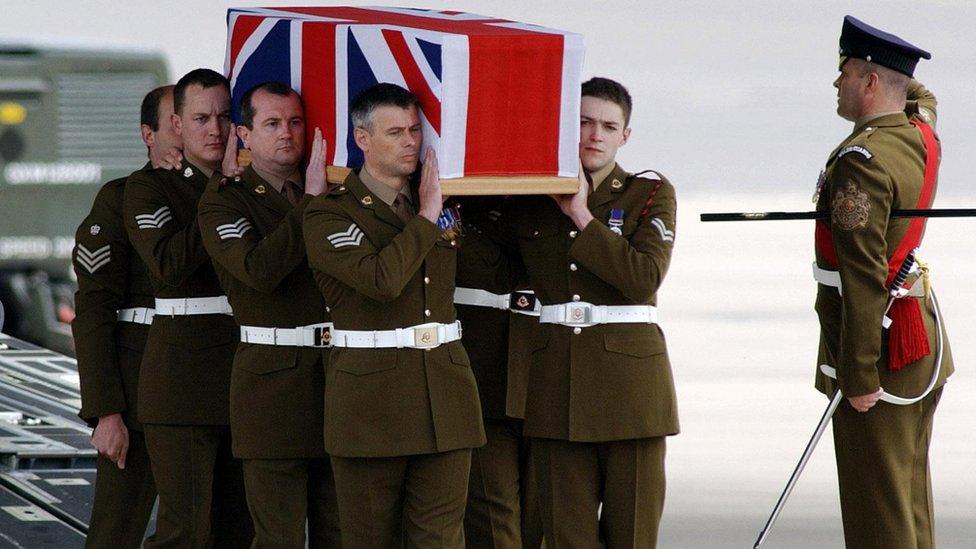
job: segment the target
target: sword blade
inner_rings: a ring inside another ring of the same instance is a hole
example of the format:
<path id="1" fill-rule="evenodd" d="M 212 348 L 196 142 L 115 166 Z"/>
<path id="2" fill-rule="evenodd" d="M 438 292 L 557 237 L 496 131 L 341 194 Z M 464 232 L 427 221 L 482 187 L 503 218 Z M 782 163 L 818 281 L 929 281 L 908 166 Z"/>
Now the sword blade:
<path id="1" fill-rule="evenodd" d="M 732 212 L 704 213 L 700 215 L 701 222 L 734 221 L 763 221 L 788 220 L 827 219 L 830 215 L 830 211 L 806 211 L 794 212 L 772 211 L 770 212 Z M 918 217 L 933 218 L 976 217 L 976 208 L 946 208 L 942 209 L 900 209 L 892 210 L 890 216 L 894 218 L 913 218 Z"/>
<path id="2" fill-rule="evenodd" d="M 837 390 L 822 416 L 812 436 L 808 442 L 797 464 L 777 502 L 758 537 L 752 549 L 760 549 L 768 536 L 774 523 L 778 517 L 805 467 L 838 406 L 843 398 L 841 392 Z"/>

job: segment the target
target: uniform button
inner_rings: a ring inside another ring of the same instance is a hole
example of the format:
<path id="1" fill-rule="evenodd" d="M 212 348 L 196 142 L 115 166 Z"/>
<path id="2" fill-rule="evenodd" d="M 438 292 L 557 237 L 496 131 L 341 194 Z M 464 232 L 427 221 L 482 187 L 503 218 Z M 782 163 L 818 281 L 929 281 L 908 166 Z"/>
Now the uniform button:
<path id="1" fill-rule="evenodd" d="M 581 297 L 580 295 L 576 294 L 575 293 L 572 297 L 572 301 L 576 302 L 580 301 Z"/>
<path id="2" fill-rule="evenodd" d="M 533 230 L 533 236 L 539 236 L 540 232 L 539 230 L 535 230 L 534 232 Z"/>
<path id="3" fill-rule="evenodd" d="M 572 263 L 569 265 L 569 269 L 572 271 L 576 271 L 578 270 L 578 266 L 574 263 Z"/>
<path id="4" fill-rule="evenodd" d="M 424 277 L 424 282 L 425 284 L 429 284 L 430 282 L 430 278 L 428 277 Z"/>
<path id="5" fill-rule="evenodd" d="M 577 327 L 573 329 L 573 333 L 577 335 L 581 334 L 583 328 Z"/>
<path id="6" fill-rule="evenodd" d="M 451 246 L 456 246 L 456 240 L 451 240 L 450 243 Z"/>
<path id="7" fill-rule="evenodd" d="M 330 312 L 331 311 L 330 307 L 327 306 L 326 308 L 326 312 Z"/>
<path id="8" fill-rule="evenodd" d="M 428 309 L 424 311 L 424 313 L 426 317 L 430 317 L 431 315 L 431 311 Z"/>
<path id="9" fill-rule="evenodd" d="M 574 230 L 573 230 L 569 232 L 569 236 L 572 238 L 576 238 L 577 234 L 578 236 L 578 231 Z"/>

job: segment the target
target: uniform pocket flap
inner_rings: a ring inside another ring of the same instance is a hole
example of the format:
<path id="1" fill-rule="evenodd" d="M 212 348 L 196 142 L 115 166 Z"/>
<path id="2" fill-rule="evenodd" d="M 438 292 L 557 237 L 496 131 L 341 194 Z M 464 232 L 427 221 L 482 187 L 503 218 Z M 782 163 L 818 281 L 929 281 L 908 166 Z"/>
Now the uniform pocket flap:
<path id="1" fill-rule="evenodd" d="M 456 364 L 464 366 L 470 366 L 470 359 L 462 344 L 458 343 L 456 344 L 449 344 L 448 349 L 451 361 Z"/>
<path id="2" fill-rule="evenodd" d="M 365 349 L 333 348 L 330 357 L 330 363 L 336 370 L 359 376 L 376 373 L 396 368 L 398 360 L 398 351 L 394 349 Z"/>
<path id="3" fill-rule="evenodd" d="M 297 357 L 299 349 L 295 347 L 284 347 L 250 344 L 242 344 L 238 349 L 235 359 L 235 367 L 247 372 L 258 375 L 268 374 L 293 368 L 297 365 Z"/>
<path id="4" fill-rule="evenodd" d="M 666 349 L 663 339 L 653 337 L 649 334 L 606 334 L 604 342 L 607 351 L 634 357 L 643 358 L 665 353 Z"/>

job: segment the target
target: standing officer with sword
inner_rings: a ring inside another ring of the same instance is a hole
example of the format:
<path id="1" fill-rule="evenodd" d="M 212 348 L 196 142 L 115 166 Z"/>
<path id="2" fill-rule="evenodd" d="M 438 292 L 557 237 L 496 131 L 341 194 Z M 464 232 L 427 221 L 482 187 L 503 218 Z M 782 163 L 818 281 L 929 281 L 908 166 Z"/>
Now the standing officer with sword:
<path id="1" fill-rule="evenodd" d="M 816 222 L 814 275 L 818 285 L 816 308 L 821 328 L 816 387 L 823 393 L 834 396 L 755 546 L 760 547 L 832 415 L 845 541 L 847 548 L 930 548 L 935 546 L 928 450 L 934 414 L 946 379 L 954 370 L 937 302 L 928 282 L 928 269 L 914 257 L 924 234 L 926 216 L 892 217 L 893 210 L 929 210 L 934 198 L 941 150 L 934 128 L 936 98 L 912 77 L 917 61 L 931 54 L 847 15 L 840 39 L 840 75 L 833 84 L 838 90 L 838 115 L 855 123 L 853 132 L 831 153 L 814 197 L 818 211 L 826 214 Z"/>

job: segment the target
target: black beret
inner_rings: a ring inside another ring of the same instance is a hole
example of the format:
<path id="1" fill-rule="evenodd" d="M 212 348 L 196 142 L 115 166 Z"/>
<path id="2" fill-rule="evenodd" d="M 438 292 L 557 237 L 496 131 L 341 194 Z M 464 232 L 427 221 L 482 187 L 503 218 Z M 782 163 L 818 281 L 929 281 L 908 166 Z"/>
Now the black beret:
<path id="1" fill-rule="evenodd" d="M 920 58 L 931 59 L 930 53 L 915 46 L 896 36 L 873 27 L 849 15 L 844 18 L 840 42 L 840 54 L 842 58 L 841 63 L 847 58 L 858 58 L 884 66 L 907 75 L 911 77 Z"/>

